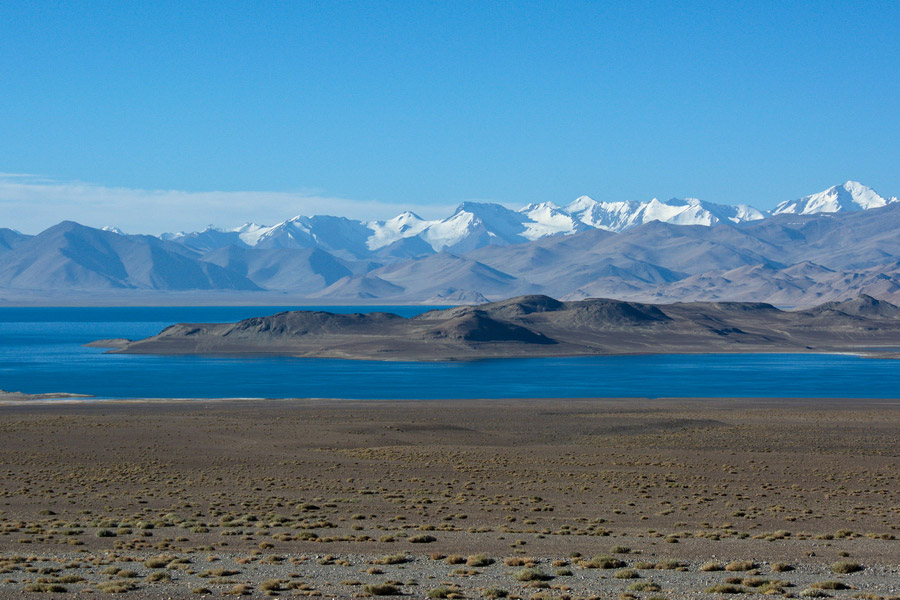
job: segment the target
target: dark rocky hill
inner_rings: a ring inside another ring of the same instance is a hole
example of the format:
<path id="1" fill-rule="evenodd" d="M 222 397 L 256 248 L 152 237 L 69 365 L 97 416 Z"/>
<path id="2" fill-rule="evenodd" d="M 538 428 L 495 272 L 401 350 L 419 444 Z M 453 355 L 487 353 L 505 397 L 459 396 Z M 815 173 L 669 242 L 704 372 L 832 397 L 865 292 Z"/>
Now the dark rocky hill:
<path id="1" fill-rule="evenodd" d="M 430 311 L 409 319 L 386 313 L 354 314 L 349 315 L 307 311 L 286 312 L 227 324 L 177 324 L 147 339 L 124 344 L 119 340 L 109 344 L 116 352 L 162 354 L 281 354 L 297 356 L 395 360 L 462 360 L 479 358 L 646 353 L 802 352 L 871 352 L 879 346 L 889 349 L 900 346 L 900 307 L 865 296 L 844 303 L 827 303 L 807 311 L 784 311 L 764 303 L 720 302 L 658 305 L 602 299 L 562 302 L 546 296 L 530 295 L 493 303 Z"/>

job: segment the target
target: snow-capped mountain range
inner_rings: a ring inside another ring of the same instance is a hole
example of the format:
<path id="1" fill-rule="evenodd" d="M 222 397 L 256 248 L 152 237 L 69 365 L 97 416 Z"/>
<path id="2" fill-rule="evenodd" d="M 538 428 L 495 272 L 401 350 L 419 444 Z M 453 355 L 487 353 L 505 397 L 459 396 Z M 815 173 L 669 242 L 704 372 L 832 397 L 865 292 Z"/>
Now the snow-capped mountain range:
<path id="1" fill-rule="evenodd" d="M 426 220 L 408 211 L 386 221 L 363 222 L 335 216 L 299 216 L 273 226 L 251 225 L 161 236 L 129 235 L 112 227 L 96 229 L 66 220 L 34 236 L 0 227 L 0 303 L 65 303 L 211 302 L 394 304 L 403 303 L 463 304 L 538 292 L 562 299 L 602 297 L 656 302 L 730 300 L 769 302 L 784 306 L 810 306 L 863 294 L 900 303 L 900 203 L 853 181 L 797 200 L 783 203 L 769 214 L 744 206 L 717 205 L 694 199 L 640 202 L 599 202 L 584 196 L 563 207 L 546 202 L 512 210 L 496 204 L 466 202 L 446 219 Z"/>
<path id="2" fill-rule="evenodd" d="M 427 221 L 409 210 L 389 220 L 364 222 L 333 216 L 298 216 L 272 226 L 249 223 L 229 230 L 211 226 L 201 232 L 164 234 L 162 239 L 180 243 L 196 250 L 207 251 L 232 245 L 253 248 L 321 248 L 343 258 L 356 259 L 372 256 L 403 258 L 434 252 L 464 253 L 486 246 L 517 244 L 557 235 L 569 235 L 592 229 L 620 232 L 653 221 L 682 225 L 711 226 L 720 223 L 737 224 L 764 219 L 775 214 L 811 214 L 856 211 L 880 207 L 899 201 L 897 197 L 885 198 L 870 188 L 852 180 L 819 193 L 781 203 L 770 213 L 745 205 L 722 205 L 693 198 L 646 201 L 597 201 L 585 195 L 562 207 L 550 202 L 531 204 L 517 210 L 490 203 L 463 202 L 450 217 Z"/>

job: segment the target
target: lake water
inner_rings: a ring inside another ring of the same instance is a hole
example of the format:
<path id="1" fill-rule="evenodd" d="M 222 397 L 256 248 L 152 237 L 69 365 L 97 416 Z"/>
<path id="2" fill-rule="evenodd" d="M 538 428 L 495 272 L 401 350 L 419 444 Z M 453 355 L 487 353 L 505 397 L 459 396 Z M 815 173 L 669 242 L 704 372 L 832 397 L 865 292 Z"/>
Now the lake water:
<path id="1" fill-rule="evenodd" d="M 32 393 L 63 392 L 90 394 L 103 398 L 244 397 L 314 397 L 410 399 L 549 397 L 708 397 L 712 396 L 897 398 L 900 394 L 900 361 L 867 359 L 838 355 L 669 355 L 493 360 L 459 363 L 432 363 L 349 361 L 330 359 L 189 357 L 104 354 L 104 349 L 86 348 L 82 344 L 101 338 L 124 337 L 135 339 L 149 336 L 176 322 L 227 322 L 299 307 L 143 307 L 139 308 L 0 308 L 0 389 Z M 435 307 L 304 307 L 341 312 L 385 310 L 410 317 Z"/>

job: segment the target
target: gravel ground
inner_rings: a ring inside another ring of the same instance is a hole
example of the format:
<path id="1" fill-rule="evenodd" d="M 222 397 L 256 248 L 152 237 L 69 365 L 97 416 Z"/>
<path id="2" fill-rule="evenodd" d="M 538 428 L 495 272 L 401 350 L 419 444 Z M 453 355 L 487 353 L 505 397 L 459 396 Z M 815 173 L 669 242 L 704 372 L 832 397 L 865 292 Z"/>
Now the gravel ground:
<path id="1" fill-rule="evenodd" d="M 0 598 L 107 596 L 116 592 L 132 598 L 185 598 L 224 595 L 354 597 L 389 593 L 414 598 L 720 598 L 763 593 L 785 597 L 900 598 L 900 408 L 896 402 L 704 399 L 700 400 L 627 399 L 417 402 L 253 401 L 24 404 L 0 406 Z M 856 572 L 834 573 L 835 563 L 859 565 Z"/>

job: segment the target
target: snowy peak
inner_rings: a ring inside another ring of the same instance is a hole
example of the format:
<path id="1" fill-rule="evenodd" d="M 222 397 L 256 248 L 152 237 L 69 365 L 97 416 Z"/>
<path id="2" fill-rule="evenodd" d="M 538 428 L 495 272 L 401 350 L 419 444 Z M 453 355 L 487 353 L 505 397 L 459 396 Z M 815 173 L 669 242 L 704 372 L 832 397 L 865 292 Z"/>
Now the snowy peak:
<path id="1" fill-rule="evenodd" d="M 671 207 L 681 207 L 680 211 L 672 220 L 666 221 L 677 224 L 687 224 L 710 225 L 723 222 L 737 223 L 765 219 L 765 213 L 745 204 L 727 205 L 713 203 L 694 198 L 679 199 L 674 198 L 664 203 Z"/>
<path id="2" fill-rule="evenodd" d="M 245 244 L 252 247 L 258 243 L 259 239 L 268 228 L 264 226 L 253 223 L 245 223 L 245 224 L 228 231 L 238 234 L 238 238 Z"/>
<path id="3" fill-rule="evenodd" d="M 617 232 L 652 221 L 657 221 L 681 225 L 703 225 L 708 226 L 723 222 L 737 223 L 762 219 L 766 216 L 760 211 L 746 205 L 733 206 L 710 203 L 694 198 L 679 199 L 675 198 L 663 202 L 655 198 L 647 202 L 628 201 L 624 202 L 599 202 L 583 195 L 567 206 L 564 210 L 586 226 Z"/>
<path id="4" fill-rule="evenodd" d="M 833 186 L 824 191 L 795 200 L 782 202 L 774 209 L 773 214 L 810 214 L 844 212 L 852 212 L 882 207 L 899 200 L 895 197 L 887 199 L 882 197 L 873 189 L 858 182 L 848 181 L 841 185 Z"/>
<path id="5" fill-rule="evenodd" d="M 524 222 L 525 230 L 522 235 L 528 239 L 532 240 L 551 235 L 566 235 L 589 229 L 588 225 L 578 220 L 553 203 L 549 202 L 530 204 L 517 211 L 529 220 Z"/>
<path id="6" fill-rule="evenodd" d="M 710 226 L 723 223 L 736 224 L 763 219 L 770 215 L 750 206 L 717 204 L 694 198 L 674 198 L 664 201 L 654 198 L 648 201 L 598 201 L 582 195 L 563 208 L 551 202 L 531 203 L 515 211 L 500 204 L 469 201 L 461 203 L 449 217 L 427 221 L 411 211 L 405 211 L 388 220 L 363 222 L 335 216 L 297 216 L 272 226 L 249 223 L 230 229 L 209 228 L 195 233 L 163 234 L 162 239 L 175 241 L 202 253 L 229 246 L 269 249 L 286 248 L 321 248 L 343 259 L 421 257 L 436 252 L 465 253 L 482 247 L 523 243 L 550 236 L 569 235 L 592 229 L 620 232 L 652 221 L 680 225 Z M 796 200 L 780 203 L 773 213 L 810 214 L 824 212 L 855 211 L 881 207 L 899 201 L 895 198 L 884 199 L 869 187 L 854 181 Z"/>
<path id="7" fill-rule="evenodd" d="M 569 214 L 578 213 L 591 210 L 595 206 L 600 204 L 589 196 L 585 195 L 579 197 L 575 200 L 566 206 L 564 210 Z"/>
<path id="8" fill-rule="evenodd" d="M 599 202 L 587 196 L 582 196 L 566 206 L 564 210 L 580 222 L 590 227 L 612 231 L 620 231 L 641 223 L 637 215 L 644 204 L 633 201 Z"/>
<path id="9" fill-rule="evenodd" d="M 372 221 L 367 224 L 372 233 L 366 240 L 367 247 L 371 250 L 375 250 L 397 242 L 403 239 L 419 235 L 430 223 L 424 220 L 416 214 L 410 211 L 405 211 L 395 217 L 386 221 Z"/>

